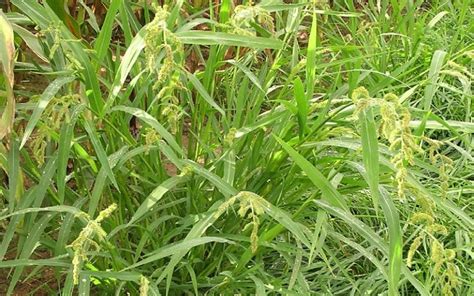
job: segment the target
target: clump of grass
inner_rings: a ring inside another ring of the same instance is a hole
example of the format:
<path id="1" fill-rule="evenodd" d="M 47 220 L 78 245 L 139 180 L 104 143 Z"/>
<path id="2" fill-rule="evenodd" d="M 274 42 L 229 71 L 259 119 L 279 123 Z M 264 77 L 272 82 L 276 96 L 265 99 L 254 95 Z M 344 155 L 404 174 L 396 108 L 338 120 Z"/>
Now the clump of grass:
<path id="1" fill-rule="evenodd" d="M 168 294 L 312 295 L 327 294 L 472 295 L 470 264 L 474 226 L 470 205 L 473 191 L 472 120 L 472 37 L 469 30 L 469 1 L 418 3 L 382 0 L 377 2 L 325 1 L 290 3 L 283 1 L 166 1 L 158 3 L 112 0 L 74 6 L 33 1 L 11 0 L 13 10 L 0 14 L 0 111 L 0 190 L 3 209 L 0 213 L 0 268 L 8 268 L 9 284 L 0 294 L 13 295 L 23 282 L 37 277 L 45 267 L 55 272 L 30 294 L 45 290 L 66 295 L 79 294 L 153 295 Z M 49 81 L 43 91 L 38 81 Z"/>

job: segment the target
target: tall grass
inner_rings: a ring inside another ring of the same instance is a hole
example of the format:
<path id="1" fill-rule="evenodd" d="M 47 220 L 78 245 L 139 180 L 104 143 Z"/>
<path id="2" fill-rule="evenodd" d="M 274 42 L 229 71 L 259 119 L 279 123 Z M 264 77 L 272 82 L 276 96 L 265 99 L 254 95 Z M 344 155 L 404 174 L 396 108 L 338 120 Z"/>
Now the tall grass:
<path id="1" fill-rule="evenodd" d="M 11 0 L 11 10 L 0 13 L 1 108 L 0 137 L 1 199 L 0 293 L 83 295 L 199 295 L 203 294 L 310 295 L 467 295 L 474 293 L 472 282 L 473 182 L 472 60 L 474 51 L 469 1 L 284 1 L 164 1 L 102 1 L 94 6 L 81 1 L 49 1 Z"/>

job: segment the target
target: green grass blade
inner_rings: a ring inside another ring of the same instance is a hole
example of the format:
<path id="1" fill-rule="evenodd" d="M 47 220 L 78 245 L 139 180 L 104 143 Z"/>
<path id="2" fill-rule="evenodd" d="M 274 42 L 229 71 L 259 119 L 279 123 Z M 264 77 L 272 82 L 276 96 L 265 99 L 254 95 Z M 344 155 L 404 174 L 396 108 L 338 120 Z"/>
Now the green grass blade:
<path id="1" fill-rule="evenodd" d="M 186 44 L 205 45 L 216 45 L 239 46 L 260 49 L 283 49 L 283 42 L 277 39 L 267 38 L 262 37 L 244 36 L 226 33 L 215 32 L 201 31 L 185 31 L 176 33 L 176 37 L 182 42 Z"/>
<path id="2" fill-rule="evenodd" d="M 186 269 L 187 269 L 190 276 L 191 277 L 191 281 L 193 286 L 193 290 L 196 296 L 197 295 L 199 294 L 198 288 L 198 284 L 196 274 L 192 267 L 190 265 L 186 265 Z"/>
<path id="3" fill-rule="evenodd" d="M 235 178 L 236 161 L 236 157 L 234 149 L 231 147 L 226 151 L 223 161 L 224 159 L 224 171 L 223 180 L 231 186 L 233 186 Z"/>
<path id="4" fill-rule="evenodd" d="M 19 152 L 18 141 L 14 140 L 11 144 L 10 150 L 8 154 L 8 174 L 9 172 L 8 179 L 8 207 L 10 214 L 14 210 L 17 199 L 19 191 L 18 190 L 18 185 L 23 186 L 21 179 L 20 157 Z"/>
<path id="5" fill-rule="evenodd" d="M 224 111 L 214 100 L 206 90 L 199 80 L 195 77 L 195 75 L 186 71 L 186 75 L 188 79 L 194 87 L 198 92 L 201 97 L 211 106 L 215 109 L 223 116 L 225 116 L 225 112 Z"/>
<path id="6" fill-rule="evenodd" d="M 437 23 L 445 16 L 450 13 L 447 11 L 441 11 L 431 19 L 429 23 L 427 25 L 428 28 L 430 29 L 434 28 Z"/>
<path id="7" fill-rule="evenodd" d="M 122 106 L 116 106 L 109 111 L 111 112 L 120 111 L 128 113 L 135 116 L 155 129 L 166 141 L 173 149 L 181 155 L 185 155 L 182 149 L 177 143 L 175 139 L 172 134 L 167 131 L 156 119 L 149 114 L 143 110 L 137 108 Z"/>
<path id="8" fill-rule="evenodd" d="M 90 217 L 94 217 L 95 213 L 98 209 L 100 198 L 104 193 L 104 188 L 106 184 L 106 180 L 108 175 L 108 169 L 112 170 L 117 164 L 120 158 L 127 152 L 128 148 L 127 146 L 123 146 L 122 148 L 114 153 L 108 157 L 107 162 L 109 165 L 109 167 L 102 166 L 97 176 L 96 177 L 94 186 L 89 203 L 89 207 L 88 214 Z"/>
<path id="9" fill-rule="evenodd" d="M 30 207 L 39 208 L 44 200 L 46 192 L 51 184 L 51 179 L 55 171 L 56 156 L 52 156 L 48 161 L 42 173 L 38 184 L 25 193 L 19 201 L 18 205 L 16 208 L 20 210 Z M 4 258 L 5 255 L 16 231 L 17 231 L 17 227 L 21 222 L 25 229 L 29 229 L 35 225 L 34 221 L 37 214 L 33 211 L 33 214 L 28 216 L 25 222 L 23 219 L 23 215 L 14 215 L 11 220 L 3 237 L 0 247 L 0 258 Z"/>
<path id="10" fill-rule="evenodd" d="M 124 83 L 144 48 L 145 48 L 145 42 L 144 38 L 146 30 L 142 28 L 132 40 L 130 45 L 127 49 L 123 57 L 119 67 L 116 74 L 114 81 L 110 88 L 111 90 L 106 103 L 105 112 L 108 112 L 109 110 L 122 88 Z"/>
<path id="11" fill-rule="evenodd" d="M 311 243 L 308 238 L 312 235 L 308 228 L 301 224 L 294 221 L 289 214 L 277 207 L 268 202 L 265 202 L 266 209 L 265 213 L 267 214 L 275 220 L 281 225 L 288 230 L 300 241 L 307 247 L 311 247 Z"/>
<path id="12" fill-rule="evenodd" d="M 377 211 L 379 207 L 380 199 L 378 190 L 379 182 L 379 165 L 378 142 L 377 130 L 373 114 L 372 108 L 368 108 L 358 113 L 361 132 L 361 140 L 363 155 L 363 161 L 366 169 L 369 187 L 371 191 L 374 208 Z"/>
<path id="13" fill-rule="evenodd" d="M 306 96 L 305 96 L 303 83 L 299 77 L 297 77 L 294 81 L 294 94 L 297 104 L 298 111 L 297 112 L 300 138 L 302 138 L 304 134 L 307 129 L 307 123 L 306 125 L 309 108 L 309 101 L 308 101 Z"/>
<path id="14" fill-rule="evenodd" d="M 220 6 L 219 15 L 219 19 L 220 23 L 227 23 L 230 17 L 230 12 L 232 5 L 232 4 L 231 0 L 223 0 Z"/>
<path id="15" fill-rule="evenodd" d="M 192 161 L 188 160 L 184 160 L 183 163 L 191 167 L 193 172 L 207 179 L 208 180 L 217 187 L 217 188 L 224 196 L 229 197 L 237 194 L 238 192 L 236 189 L 222 179 L 222 178 L 210 171 L 196 163 Z"/>
<path id="16" fill-rule="evenodd" d="M 274 137 L 278 142 L 287 152 L 299 167 L 307 174 L 309 179 L 313 182 L 313 184 L 321 190 L 322 195 L 322 199 L 326 200 L 335 206 L 345 210 L 349 210 L 342 196 L 331 184 L 317 168 L 315 167 L 289 145 L 281 139 L 274 135 Z"/>
<path id="17" fill-rule="evenodd" d="M 60 132 L 60 136 L 58 146 L 58 160 L 56 181 L 58 192 L 58 197 L 60 204 L 63 204 L 64 200 L 66 184 L 66 180 L 67 168 L 70 150 L 72 143 L 75 125 L 77 120 L 79 116 L 83 111 L 87 107 L 83 104 L 80 104 L 73 110 L 70 119 L 70 121 L 63 125 Z"/>
<path id="18" fill-rule="evenodd" d="M 108 51 L 112 35 L 113 25 L 114 20 L 117 12 L 122 1 L 118 0 L 112 0 L 107 10 L 107 14 L 106 14 L 104 22 L 95 42 L 94 49 L 96 52 L 96 58 L 99 63 L 103 61 Z M 96 64 L 96 70 L 100 65 L 101 64 Z"/>
<path id="19" fill-rule="evenodd" d="M 38 57 L 44 62 L 48 62 L 48 60 L 41 45 L 40 40 L 38 37 L 26 29 L 16 24 L 12 24 L 13 29 L 15 33 L 21 37 L 26 44 L 36 55 Z"/>
<path id="20" fill-rule="evenodd" d="M 86 296 L 90 295 L 90 290 L 91 278 L 89 275 L 80 273 L 80 275 L 78 287 L 78 296 Z"/>
<path id="21" fill-rule="evenodd" d="M 431 107 L 433 98 L 438 87 L 437 83 L 440 71 L 444 61 L 444 59 L 447 53 L 441 50 L 436 50 L 432 58 L 429 72 L 428 77 L 428 84 L 425 88 L 425 91 L 423 101 L 423 108 L 425 111 L 429 111 Z"/>
<path id="22" fill-rule="evenodd" d="M 163 247 L 151 253 L 144 259 L 124 269 L 125 270 L 133 269 L 140 266 L 156 261 L 160 259 L 180 253 L 186 253 L 192 248 L 197 246 L 214 242 L 223 243 L 231 243 L 231 241 L 223 238 L 215 237 L 197 237 L 199 238 L 187 239 L 183 241 Z"/>
<path id="23" fill-rule="evenodd" d="M 175 176 L 166 180 L 152 191 L 145 200 L 138 208 L 127 225 L 131 225 L 136 222 L 151 209 L 152 209 L 155 204 L 169 191 L 176 186 L 189 180 L 189 177 L 183 176 Z"/>
<path id="24" fill-rule="evenodd" d="M 316 12 L 313 12 L 313 17 L 308 44 L 307 50 L 306 73 L 306 84 L 307 88 L 306 93 L 306 98 L 308 102 L 311 100 L 314 93 L 315 84 L 316 62 L 316 57 L 317 35 L 317 16 Z"/>
<path id="25" fill-rule="evenodd" d="M 84 127 L 88 134 L 90 138 L 91 142 L 95 149 L 98 159 L 105 171 L 110 180 L 117 190 L 120 190 L 114 174 L 107 159 L 107 155 L 98 137 L 97 136 L 98 134 L 92 123 L 87 119 L 84 118 Z"/>
<path id="26" fill-rule="evenodd" d="M 196 223 L 194 225 L 185 238 L 184 242 L 189 241 L 194 241 L 200 238 L 204 233 L 220 216 L 215 214 L 218 208 L 222 203 L 222 201 L 218 201 L 213 204 L 209 212 Z M 158 284 L 166 277 L 170 277 L 175 267 L 179 262 L 186 254 L 188 250 L 183 250 L 173 255 L 165 269 L 155 283 Z M 223 213 L 217 212 L 221 215 Z"/>
<path id="27" fill-rule="evenodd" d="M 239 68 L 250 80 L 262 93 L 263 94 L 265 94 L 265 92 L 258 77 L 247 67 L 241 63 L 235 60 L 228 60 L 226 62 L 235 66 Z"/>
<path id="28" fill-rule="evenodd" d="M 325 212 L 321 210 L 317 212 L 317 219 L 313 234 L 312 235 L 312 242 L 310 250 L 308 262 L 311 263 L 313 260 L 314 256 L 315 256 L 320 252 L 318 251 L 322 248 L 324 241 L 324 235 L 321 233 L 324 231 L 323 228 L 326 227 L 327 220 L 327 216 Z"/>
<path id="29" fill-rule="evenodd" d="M 172 29 L 175 24 L 176 20 L 177 20 L 181 9 L 184 2 L 184 0 L 177 0 L 175 1 L 174 1 L 172 10 L 167 20 L 167 27 L 170 29 Z"/>
<path id="30" fill-rule="evenodd" d="M 70 262 L 60 260 L 64 258 L 64 256 L 63 256 L 59 257 L 58 257 L 47 259 L 22 259 L 8 260 L 0 261 L 0 268 L 7 268 L 31 266 L 50 266 L 61 267 L 66 268 L 70 266 Z"/>
<path id="31" fill-rule="evenodd" d="M 76 201 L 73 205 L 71 211 L 66 214 L 63 219 L 62 224 L 60 229 L 56 240 L 56 244 L 54 250 L 54 255 L 58 256 L 66 253 L 66 248 L 68 241 L 74 240 L 70 237 L 74 235 L 74 233 L 72 230 L 73 225 L 77 223 L 75 220 L 80 215 L 82 211 L 80 210 L 88 198 L 81 198 Z M 60 206 L 63 207 L 65 206 Z"/>
<path id="32" fill-rule="evenodd" d="M 359 113 L 359 120 L 361 127 L 362 156 L 369 186 L 375 210 L 381 203 L 387 225 L 389 229 L 389 240 L 390 244 L 389 253 L 389 295 L 398 295 L 398 284 L 400 276 L 400 272 L 402 263 L 402 235 L 398 212 L 389 196 L 384 196 L 381 198 L 379 187 L 379 173 L 380 175 L 379 163 L 378 138 L 376 132 L 376 127 L 372 109 L 373 108 L 369 107 Z"/>
<path id="33" fill-rule="evenodd" d="M 255 295 L 258 296 L 264 296 L 268 295 L 266 292 L 265 286 L 262 280 L 256 277 L 257 276 L 250 275 L 250 278 L 254 281 L 255 285 Z"/>
<path id="34" fill-rule="evenodd" d="M 29 213 L 48 212 L 54 212 L 69 213 L 77 215 L 81 213 L 81 211 L 75 207 L 62 205 L 60 206 L 43 207 L 39 208 L 28 208 L 16 211 L 12 213 L 2 216 L 0 216 L 0 220 L 2 220 L 16 216 L 20 215 L 24 215 Z"/>
<path id="35" fill-rule="evenodd" d="M 89 270 L 80 272 L 84 275 L 90 276 L 95 278 L 104 279 L 115 279 L 123 281 L 137 281 L 137 283 L 140 279 L 140 273 L 136 272 L 125 272 L 103 271 L 92 271 Z"/>
<path id="36" fill-rule="evenodd" d="M 398 295 L 398 285 L 402 263 L 402 235 L 398 212 L 389 196 L 385 196 L 381 197 L 380 191 L 379 178 L 380 171 L 379 166 L 378 138 L 376 132 L 377 129 L 375 123 L 372 108 L 370 107 L 359 113 L 359 120 L 361 127 L 362 156 L 365 168 L 365 173 L 371 194 L 375 210 L 381 204 L 389 231 L 389 295 Z"/>

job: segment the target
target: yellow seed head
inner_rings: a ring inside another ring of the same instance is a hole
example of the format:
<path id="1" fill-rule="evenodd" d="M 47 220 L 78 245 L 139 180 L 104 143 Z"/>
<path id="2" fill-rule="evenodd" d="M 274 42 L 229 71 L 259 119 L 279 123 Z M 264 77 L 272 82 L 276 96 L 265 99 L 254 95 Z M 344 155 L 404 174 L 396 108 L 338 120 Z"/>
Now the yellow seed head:
<path id="1" fill-rule="evenodd" d="M 451 249 L 446 249 L 445 252 L 445 256 L 446 260 L 450 261 L 454 260 L 454 259 L 456 255 L 455 251 Z"/>
<path id="2" fill-rule="evenodd" d="M 106 235 L 105 231 L 100 227 L 100 222 L 104 219 L 110 216 L 110 215 L 118 206 L 114 203 L 106 209 L 100 212 L 98 216 L 95 220 L 90 220 L 87 224 L 81 231 L 76 239 L 68 246 L 74 250 L 74 255 L 72 260 L 73 270 L 73 282 L 76 286 L 78 284 L 80 271 L 83 261 L 87 259 L 86 254 L 91 244 L 93 246 L 98 250 L 100 246 L 92 240 L 95 234 L 99 239 L 103 239 Z"/>
<path id="3" fill-rule="evenodd" d="M 361 100 L 365 100 L 370 98 L 368 90 L 364 87 L 359 87 L 355 89 L 354 90 L 351 97 L 353 102 L 356 103 L 357 103 Z"/>
<path id="4" fill-rule="evenodd" d="M 433 270 L 435 274 L 439 274 L 441 267 L 444 262 L 444 249 L 442 245 L 438 240 L 434 239 L 431 246 L 431 259 L 434 263 L 435 264 Z"/>
<path id="5" fill-rule="evenodd" d="M 410 222 L 411 222 L 415 224 L 425 224 L 430 225 L 434 223 L 434 219 L 433 216 L 427 214 L 422 212 L 417 212 L 411 217 Z"/>
<path id="6" fill-rule="evenodd" d="M 446 227 L 440 224 L 435 223 L 435 224 L 430 225 L 427 227 L 427 231 L 432 234 L 441 234 L 446 236 L 448 233 L 448 231 Z"/>
<path id="7" fill-rule="evenodd" d="M 415 253 L 421 244 L 423 240 L 423 238 L 422 236 L 418 236 L 412 243 L 410 246 L 409 251 L 407 257 L 407 266 L 410 267 L 411 267 L 413 258 Z"/>
<path id="8" fill-rule="evenodd" d="M 117 204 L 113 203 L 113 204 L 109 206 L 109 207 L 104 210 L 101 211 L 95 221 L 98 223 L 99 223 L 106 218 L 108 218 L 111 214 L 111 213 L 117 209 Z"/>
<path id="9" fill-rule="evenodd" d="M 140 278 L 140 286 L 139 290 L 140 296 L 146 296 L 148 295 L 149 287 L 149 281 L 145 276 L 141 275 Z"/>

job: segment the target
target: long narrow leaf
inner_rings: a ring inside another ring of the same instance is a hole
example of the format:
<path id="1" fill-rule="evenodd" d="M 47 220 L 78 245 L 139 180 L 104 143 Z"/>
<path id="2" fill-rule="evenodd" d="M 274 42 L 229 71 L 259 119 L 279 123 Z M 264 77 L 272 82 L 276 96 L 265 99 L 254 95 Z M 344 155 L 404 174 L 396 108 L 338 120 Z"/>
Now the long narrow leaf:
<path id="1" fill-rule="evenodd" d="M 334 187 L 324 176 L 321 172 L 303 157 L 295 150 L 289 145 L 281 139 L 276 136 L 274 137 L 278 142 L 287 152 L 293 159 L 300 168 L 307 174 L 309 179 L 313 182 L 313 184 L 321 190 L 323 199 L 328 201 L 333 205 L 342 209 L 347 210 L 347 206 L 342 196 Z"/>
<path id="2" fill-rule="evenodd" d="M 397 289 L 400 276 L 400 272 L 402 263 L 402 235 L 398 213 L 390 198 L 386 196 L 381 198 L 379 186 L 379 155 L 375 121 L 371 106 L 359 113 L 359 120 L 361 127 L 361 136 L 363 160 L 367 177 L 367 180 L 372 197 L 375 210 L 381 203 L 387 225 L 389 229 L 389 239 L 390 243 L 389 256 L 389 295 L 398 295 Z"/>
<path id="3" fill-rule="evenodd" d="M 277 39 L 258 37 L 236 35 L 234 34 L 216 32 L 200 31 L 187 31 L 176 33 L 176 35 L 180 40 L 182 42 L 186 44 L 207 45 L 217 45 L 238 46 L 261 49 L 269 48 L 270 49 L 281 49 L 284 43 Z"/>
<path id="4" fill-rule="evenodd" d="M 12 131 L 13 122 L 15 113 L 15 101 L 13 92 L 14 76 L 13 67 L 14 69 L 14 41 L 13 30 L 11 25 L 4 13 L 0 9 L 0 63 L 2 67 L 2 71 L 5 76 L 5 83 L 7 98 L 5 109 L 0 119 L 0 140 Z"/>
<path id="5" fill-rule="evenodd" d="M 113 172 L 107 159 L 107 155 L 98 137 L 97 138 L 97 133 L 94 127 L 91 122 L 87 119 L 85 119 L 84 122 L 84 127 L 88 134 L 90 138 L 91 142 L 95 149 L 98 158 L 107 175 L 117 190 L 119 189 L 115 176 Z"/>

